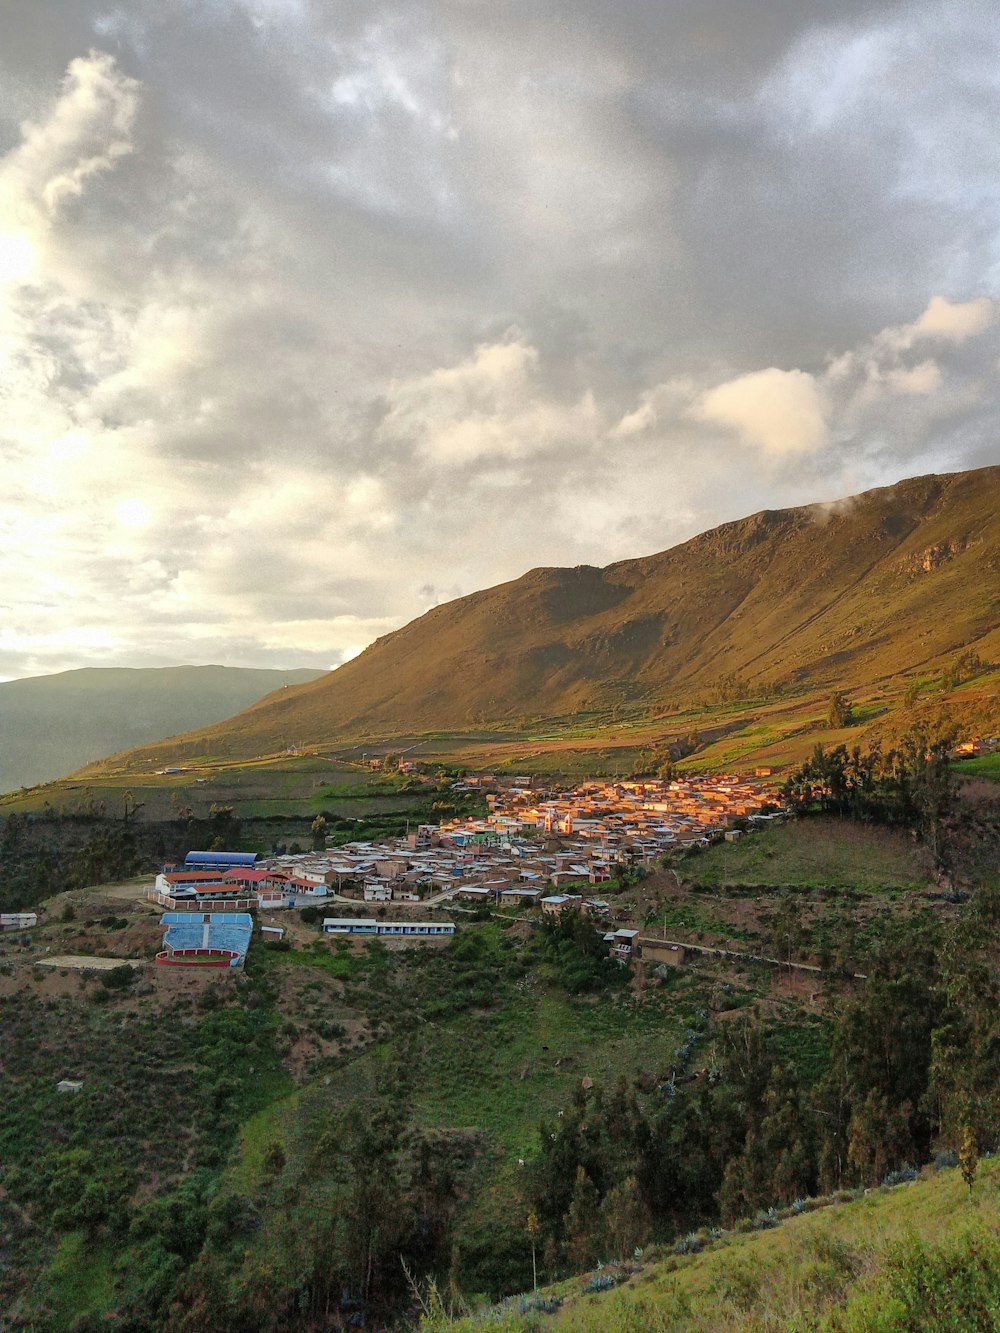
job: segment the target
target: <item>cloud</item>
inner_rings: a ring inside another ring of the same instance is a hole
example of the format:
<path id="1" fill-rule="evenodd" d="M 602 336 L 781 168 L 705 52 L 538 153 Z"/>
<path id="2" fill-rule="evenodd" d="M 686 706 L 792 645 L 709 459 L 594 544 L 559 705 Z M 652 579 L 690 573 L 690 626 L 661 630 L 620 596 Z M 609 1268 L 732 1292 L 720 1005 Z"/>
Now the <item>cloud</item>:
<path id="1" fill-rule="evenodd" d="M 845 0 L 834 16 L 817 0 L 658 6 L 639 0 L 544 7 L 517 0 L 491 10 L 450 0 L 435 7 L 230 0 L 220 4 L 35 0 L 10 16 L 0 54 L 0 378 L 0 566 L 5 674 L 92 662 L 194 660 L 325 665 L 436 601 L 548 564 L 601 563 L 662 548 L 741 512 L 854 491 L 917 471 L 993 461 L 999 404 L 995 89 L 1000 34 L 968 5 L 942 21 L 939 0 Z"/>
<path id="2" fill-rule="evenodd" d="M 86 56 L 71 60 L 55 102 L 43 119 L 22 124 L 20 145 L 4 159 L 0 175 L 5 221 L 23 224 L 28 231 L 38 224 L 39 214 L 52 219 L 72 200 L 81 197 L 90 179 L 113 170 L 118 162 L 133 151 L 132 132 L 139 104 L 140 84 L 122 73 L 110 54 L 93 50 Z"/>
<path id="3" fill-rule="evenodd" d="M 377 434 L 381 441 L 414 449 L 422 459 L 449 467 L 485 463 L 499 464 L 556 450 L 570 442 L 579 449 L 593 442 L 599 428 L 593 394 L 587 393 L 579 401 L 562 405 L 548 398 L 539 380 L 539 354 L 514 330 L 504 342 L 479 345 L 470 357 L 454 366 L 438 368 L 424 375 L 395 383 L 388 388 L 388 410 Z"/>
<path id="4" fill-rule="evenodd" d="M 998 306 L 996 302 L 985 296 L 962 302 L 952 302 L 942 296 L 933 296 L 922 314 L 909 329 L 913 341 L 925 338 L 960 343 L 983 332 L 997 320 Z"/>
<path id="5" fill-rule="evenodd" d="M 772 367 L 735 378 L 704 393 L 692 406 L 691 413 L 698 420 L 733 430 L 746 442 L 775 458 L 819 451 L 828 442 L 828 435 L 823 394 L 815 378 L 809 373 L 799 370 L 786 371 Z"/>

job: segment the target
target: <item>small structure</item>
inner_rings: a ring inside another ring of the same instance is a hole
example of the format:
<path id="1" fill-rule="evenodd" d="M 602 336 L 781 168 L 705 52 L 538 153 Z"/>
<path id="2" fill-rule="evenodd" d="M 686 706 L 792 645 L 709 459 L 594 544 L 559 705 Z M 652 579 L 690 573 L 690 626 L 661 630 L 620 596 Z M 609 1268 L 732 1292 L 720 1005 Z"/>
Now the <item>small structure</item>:
<path id="1" fill-rule="evenodd" d="M 559 915 L 565 910 L 577 910 L 581 908 L 583 900 L 581 895 L 556 894 L 541 898 L 540 902 L 543 913 L 554 915 Z"/>
<path id="2" fill-rule="evenodd" d="M 0 931 L 31 929 L 37 925 L 37 913 L 6 913 L 0 914 Z"/>
<path id="3" fill-rule="evenodd" d="M 283 938 L 285 932 L 284 927 L 268 925 L 262 925 L 260 928 L 260 935 L 266 939 L 279 940 Z"/>
<path id="4" fill-rule="evenodd" d="M 59 1093 L 78 1093 L 82 1091 L 84 1085 L 82 1080 L 78 1080 L 62 1079 L 56 1085 L 56 1091 Z"/>
<path id="5" fill-rule="evenodd" d="M 369 918 L 325 918 L 323 924 L 323 932 L 327 934 L 377 936 L 436 937 L 449 936 L 455 934 L 455 924 L 448 922 L 384 922 Z"/>
<path id="6" fill-rule="evenodd" d="M 609 956 L 623 963 L 631 963 L 636 940 L 639 935 L 639 930 L 624 928 L 605 936 L 605 940 L 610 943 Z"/>
<path id="7" fill-rule="evenodd" d="M 391 886 L 387 883 L 373 881 L 364 884 L 363 891 L 364 902 L 388 902 L 392 900 L 393 895 Z"/>

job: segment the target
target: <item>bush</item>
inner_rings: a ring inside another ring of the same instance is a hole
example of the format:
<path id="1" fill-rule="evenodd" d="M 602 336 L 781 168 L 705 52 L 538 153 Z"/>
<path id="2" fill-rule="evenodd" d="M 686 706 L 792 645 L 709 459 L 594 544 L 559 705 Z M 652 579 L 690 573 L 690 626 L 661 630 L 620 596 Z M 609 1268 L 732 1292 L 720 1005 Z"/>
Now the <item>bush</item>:
<path id="1" fill-rule="evenodd" d="M 136 971 L 128 964 L 124 964 L 101 973 L 100 980 L 103 987 L 108 991 L 122 991 L 130 988 L 137 979 Z"/>
<path id="2" fill-rule="evenodd" d="M 917 1179 L 919 1174 L 916 1169 L 909 1167 L 905 1167 L 888 1173 L 882 1183 L 889 1187 L 913 1181 Z"/>

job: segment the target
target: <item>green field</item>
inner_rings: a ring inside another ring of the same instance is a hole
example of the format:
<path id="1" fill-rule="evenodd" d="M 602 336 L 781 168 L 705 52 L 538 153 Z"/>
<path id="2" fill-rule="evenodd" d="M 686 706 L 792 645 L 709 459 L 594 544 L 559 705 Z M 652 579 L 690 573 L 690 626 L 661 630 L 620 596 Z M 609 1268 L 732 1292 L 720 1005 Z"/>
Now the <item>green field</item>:
<path id="1" fill-rule="evenodd" d="M 816 818 L 784 824 L 749 834 L 736 844 L 721 843 L 683 860 L 682 875 L 692 885 L 713 888 L 730 885 L 813 888 L 830 886 L 854 888 L 872 892 L 891 892 L 927 886 L 931 869 L 925 849 L 914 842 L 908 833 L 834 818 Z"/>
<path id="2" fill-rule="evenodd" d="M 957 762 L 954 766 L 956 772 L 964 776 L 1000 780 L 1000 750 L 993 753 L 976 758 Z"/>

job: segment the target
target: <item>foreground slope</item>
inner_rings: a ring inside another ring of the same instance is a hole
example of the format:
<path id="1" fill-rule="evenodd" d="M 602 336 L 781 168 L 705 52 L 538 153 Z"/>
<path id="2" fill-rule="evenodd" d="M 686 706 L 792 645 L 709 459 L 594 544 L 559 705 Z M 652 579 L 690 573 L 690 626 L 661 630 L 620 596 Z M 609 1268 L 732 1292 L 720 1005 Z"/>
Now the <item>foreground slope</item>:
<path id="1" fill-rule="evenodd" d="M 0 791 L 51 780 L 104 754 L 224 719 L 272 690 L 313 680 L 319 673 L 307 669 L 288 671 L 200 665 L 150 669 L 90 668 L 0 683 Z"/>
<path id="2" fill-rule="evenodd" d="M 858 685 L 930 666 L 963 647 L 989 658 L 1000 646 L 1000 467 L 916 478 L 838 503 L 764 512 L 722 526 L 657 555 L 598 568 L 536 569 L 516 580 L 435 608 L 316 682 L 265 700 L 225 723 L 114 761 L 125 771 L 158 760 L 209 754 L 248 758 L 298 745 L 366 735 L 389 736 L 436 729 L 464 730 L 529 715 L 549 717 L 622 703 L 656 706 L 728 688 L 796 690 Z"/>
<path id="3" fill-rule="evenodd" d="M 971 1196 L 957 1168 L 928 1172 L 914 1183 L 843 1197 L 845 1201 L 815 1208 L 820 1201 L 803 1204 L 799 1216 L 789 1209 L 713 1241 L 706 1232 L 686 1239 L 672 1255 L 652 1247 L 636 1262 L 565 1281 L 535 1297 L 528 1295 L 453 1321 L 431 1314 L 420 1323 L 421 1333 L 468 1333 L 489 1327 L 499 1333 L 741 1333 L 913 1333 L 917 1330 L 992 1330 L 1000 1328 L 1000 1218 L 995 1205 L 1000 1174 L 993 1160 L 981 1162 Z"/>

